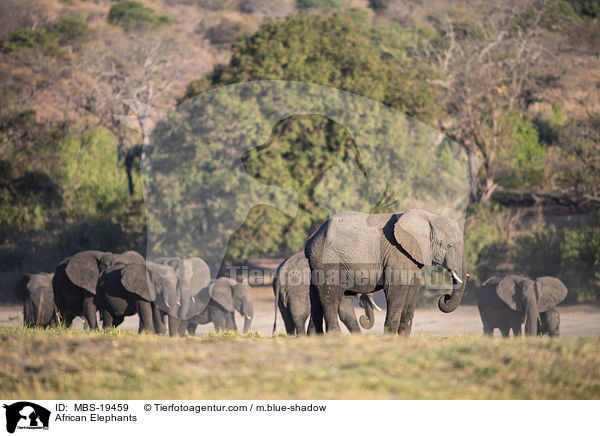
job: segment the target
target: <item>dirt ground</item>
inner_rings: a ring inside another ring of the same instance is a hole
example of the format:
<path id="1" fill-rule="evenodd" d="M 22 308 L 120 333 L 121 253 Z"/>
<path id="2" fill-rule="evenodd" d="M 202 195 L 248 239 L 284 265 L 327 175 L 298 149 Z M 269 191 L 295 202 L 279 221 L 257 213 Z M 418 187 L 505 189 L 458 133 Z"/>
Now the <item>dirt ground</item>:
<path id="1" fill-rule="evenodd" d="M 462 305 L 454 312 L 450 314 L 444 314 L 435 307 L 416 308 L 412 330 L 413 334 L 419 334 L 435 336 L 442 336 L 468 334 L 482 334 L 482 326 L 477 307 L 473 305 Z M 561 336 L 569 337 L 590 336 L 600 336 L 600 308 L 588 305 L 558 307 L 561 317 Z M 266 336 L 270 336 L 273 328 L 274 300 L 272 288 L 268 287 L 254 287 L 255 305 L 255 316 L 252 326 L 252 331 L 257 331 Z M 22 326 L 22 307 L 14 304 L 0 306 L 0 326 Z M 374 329 L 363 331 L 368 334 L 380 334 L 383 330 L 385 312 L 376 312 L 376 320 Z M 137 316 L 128 317 L 119 328 L 137 330 L 138 324 Z M 196 334 L 205 334 L 212 329 L 212 324 L 197 327 Z M 277 327 L 277 334 L 285 332 L 280 314 L 278 314 Z M 80 329 L 84 327 L 81 319 L 75 319 L 74 327 Z M 236 313 L 236 321 L 238 326 L 243 326 L 243 319 Z M 381 303 L 381 296 L 377 296 L 376 302 Z M 362 309 L 357 308 L 357 315 Z M 500 336 L 496 329 L 495 335 Z"/>

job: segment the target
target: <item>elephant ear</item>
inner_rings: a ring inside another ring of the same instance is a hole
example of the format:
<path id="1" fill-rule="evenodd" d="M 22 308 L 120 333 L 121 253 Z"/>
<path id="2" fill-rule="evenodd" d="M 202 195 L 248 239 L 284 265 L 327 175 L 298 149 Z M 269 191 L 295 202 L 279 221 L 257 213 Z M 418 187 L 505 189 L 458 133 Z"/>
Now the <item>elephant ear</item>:
<path id="1" fill-rule="evenodd" d="M 509 276 L 503 278 L 499 281 L 497 285 L 496 290 L 498 296 L 508 307 L 514 311 L 517 311 L 520 304 L 518 293 L 518 285 L 513 277 Z"/>
<path id="2" fill-rule="evenodd" d="M 555 277 L 543 276 L 535 280 L 538 303 L 538 312 L 545 312 L 562 302 L 567 297 L 568 290 L 561 280 Z"/>
<path id="3" fill-rule="evenodd" d="M 397 242 L 410 256 L 416 263 L 423 265 L 431 265 L 432 260 L 431 249 L 431 239 L 432 231 L 430 223 L 424 215 L 419 210 L 411 209 L 400 215 L 397 221 L 394 225 L 394 236 Z"/>
<path id="4" fill-rule="evenodd" d="M 65 270 L 67 276 L 72 283 L 81 288 L 95 295 L 96 293 L 96 285 L 100 274 L 99 263 L 103 253 L 92 251 L 85 251 L 76 254 L 68 260 Z"/>
<path id="5" fill-rule="evenodd" d="M 207 264 L 200 258 L 192 258 L 188 260 L 190 264 L 192 275 L 190 279 L 190 284 L 192 292 L 192 299 L 187 316 L 187 318 L 194 316 L 202 312 L 208 304 L 211 298 L 209 286 L 211 281 L 210 276 L 210 270 Z"/>
<path id="6" fill-rule="evenodd" d="M 28 284 L 32 276 L 28 274 L 24 274 L 16 283 L 14 289 L 14 293 L 17 298 L 21 301 L 25 301 L 29 298 L 30 294 L 29 287 L 28 289 Z"/>
<path id="7" fill-rule="evenodd" d="M 127 291 L 135 294 L 147 301 L 154 301 L 156 297 L 156 292 L 152 282 L 149 279 L 146 267 L 146 264 L 137 262 L 125 265 L 121 268 L 121 279 L 120 277 L 121 284 Z"/>
<path id="8" fill-rule="evenodd" d="M 230 281 L 230 279 L 223 277 L 219 277 L 221 278 L 217 278 L 213 284 L 211 294 L 211 299 L 224 308 L 227 312 L 234 312 L 235 308 L 233 300 L 232 291 Z"/>

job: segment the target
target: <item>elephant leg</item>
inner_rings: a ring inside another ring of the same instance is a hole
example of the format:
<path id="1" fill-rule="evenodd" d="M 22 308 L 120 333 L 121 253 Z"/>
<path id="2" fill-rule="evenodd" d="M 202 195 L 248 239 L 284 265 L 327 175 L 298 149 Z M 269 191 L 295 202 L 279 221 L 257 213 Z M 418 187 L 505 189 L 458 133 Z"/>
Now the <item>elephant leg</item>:
<path id="1" fill-rule="evenodd" d="M 295 323 L 290 310 L 280 301 L 278 301 L 278 308 L 283 320 L 286 332 L 289 335 L 293 335 L 295 331 Z"/>
<path id="2" fill-rule="evenodd" d="M 319 334 L 324 334 L 323 325 L 323 309 L 319 295 L 316 286 L 312 285 L 310 287 L 310 296 L 311 318 L 310 322 L 313 326 L 309 325 L 309 332 L 312 333 L 311 329 L 314 329 L 314 333 Z"/>
<path id="3" fill-rule="evenodd" d="M 169 336 L 173 337 L 178 336 L 179 336 L 180 330 L 180 326 L 182 322 L 182 320 L 178 318 L 171 315 L 168 315 L 168 324 Z"/>
<path id="4" fill-rule="evenodd" d="M 338 318 L 339 307 L 341 302 L 341 296 L 344 294 L 339 290 L 337 286 L 325 283 L 325 284 L 319 286 L 319 295 L 327 332 L 330 333 L 340 333 L 341 331 Z"/>
<path id="5" fill-rule="evenodd" d="M 179 331 L 179 336 L 181 337 L 186 336 L 187 333 L 188 323 L 186 320 L 182 320 L 180 324 Z"/>
<path id="6" fill-rule="evenodd" d="M 493 328 L 488 326 L 484 326 L 483 331 L 484 335 L 492 337 L 493 335 Z"/>
<path id="7" fill-rule="evenodd" d="M 165 335 L 167 331 L 167 329 L 164 318 L 165 315 L 164 312 L 161 312 L 160 308 L 153 303 L 151 303 L 152 311 L 152 318 L 153 322 L 154 330 L 156 334 Z"/>
<path id="8" fill-rule="evenodd" d="M 120 316 L 118 317 L 114 317 L 113 320 L 113 325 L 114 327 L 118 327 L 120 325 L 124 322 L 124 316 Z"/>
<path id="9" fill-rule="evenodd" d="M 502 325 L 504 326 L 499 327 L 499 329 L 502 335 L 502 337 L 506 338 L 509 337 L 510 330 L 510 326 Z"/>
<path id="10" fill-rule="evenodd" d="M 408 291 L 404 306 L 402 310 L 400 324 L 398 332 L 400 335 L 409 336 L 411 332 L 414 313 L 417 301 L 418 293 L 420 286 L 418 285 L 412 285 Z"/>
<path id="11" fill-rule="evenodd" d="M 400 329 L 401 317 L 407 294 L 406 286 L 401 286 L 386 290 L 387 306 L 387 312 L 384 327 L 385 334 L 386 333 L 397 335 Z"/>
<path id="12" fill-rule="evenodd" d="M 520 322 L 516 322 L 518 323 L 514 323 L 511 325 L 511 329 L 514 337 L 518 337 L 522 335 L 521 334 L 522 327 Z"/>
<path id="13" fill-rule="evenodd" d="M 191 336 L 195 336 L 195 332 L 197 327 L 197 324 L 196 323 L 188 322 L 187 327 L 187 334 Z"/>
<path id="14" fill-rule="evenodd" d="M 93 330 L 98 328 L 97 314 L 97 310 L 96 306 L 94 302 L 94 296 L 90 296 L 83 299 L 83 313 L 84 317 L 88 324 L 89 328 Z"/>
<path id="15" fill-rule="evenodd" d="M 139 328 L 139 332 L 146 331 L 153 333 L 155 333 L 154 327 L 152 306 L 150 302 L 141 299 L 137 299 L 135 303 L 135 307 L 140 319 Z"/>
<path id="16" fill-rule="evenodd" d="M 102 309 L 100 315 L 102 322 L 103 329 L 106 329 L 114 326 L 114 320 L 112 315 L 108 310 L 104 309 Z"/>
<path id="17" fill-rule="evenodd" d="M 348 296 L 344 296 L 341 301 L 339 307 L 338 313 L 341 321 L 348 329 L 352 333 L 361 333 L 360 325 L 357 320 L 356 315 L 354 310 L 353 297 Z"/>
<path id="18" fill-rule="evenodd" d="M 231 330 L 238 331 L 237 326 L 235 322 L 234 313 L 235 312 L 231 312 L 227 314 L 225 318 L 226 325 L 226 329 Z"/>

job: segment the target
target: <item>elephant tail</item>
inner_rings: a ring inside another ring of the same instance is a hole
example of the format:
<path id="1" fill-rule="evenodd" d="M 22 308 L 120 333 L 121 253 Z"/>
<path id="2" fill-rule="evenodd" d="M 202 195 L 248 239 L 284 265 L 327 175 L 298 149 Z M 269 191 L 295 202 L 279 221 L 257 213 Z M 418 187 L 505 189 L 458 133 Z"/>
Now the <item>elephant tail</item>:
<path id="1" fill-rule="evenodd" d="M 274 321 L 272 333 L 272 336 L 274 336 L 276 331 L 277 326 L 277 322 L 278 304 L 280 293 L 280 287 L 278 279 L 277 274 L 276 274 L 273 279 L 274 301 Z"/>

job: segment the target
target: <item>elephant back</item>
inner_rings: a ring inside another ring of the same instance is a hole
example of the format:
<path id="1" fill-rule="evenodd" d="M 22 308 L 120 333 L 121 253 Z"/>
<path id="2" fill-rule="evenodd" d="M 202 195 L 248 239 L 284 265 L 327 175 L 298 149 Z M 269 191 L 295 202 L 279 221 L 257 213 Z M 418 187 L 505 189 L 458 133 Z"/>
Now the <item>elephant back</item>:
<path id="1" fill-rule="evenodd" d="M 526 288 L 533 285 L 533 281 L 529 277 L 514 275 L 509 275 L 499 280 L 496 289 L 498 297 L 514 311 L 518 311 L 520 312 L 524 310 L 522 298 Z"/>
<path id="2" fill-rule="evenodd" d="M 96 295 L 96 287 L 100 272 L 100 260 L 105 253 L 98 251 L 89 250 L 78 253 L 62 262 L 57 269 L 56 275 L 63 272 L 71 283 L 83 289 L 92 294 Z"/>
<path id="3" fill-rule="evenodd" d="M 106 253 L 102 256 L 100 260 L 101 270 L 104 271 L 116 265 L 126 265 L 132 263 L 140 263 L 144 262 L 144 258 L 138 253 L 134 251 L 127 251 L 120 254 L 110 253 Z"/>
<path id="4" fill-rule="evenodd" d="M 538 312 L 545 312 L 562 302 L 567 297 L 568 290 L 561 280 L 554 277 L 544 276 L 536 279 L 535 284 L 538 303 Z"/>

